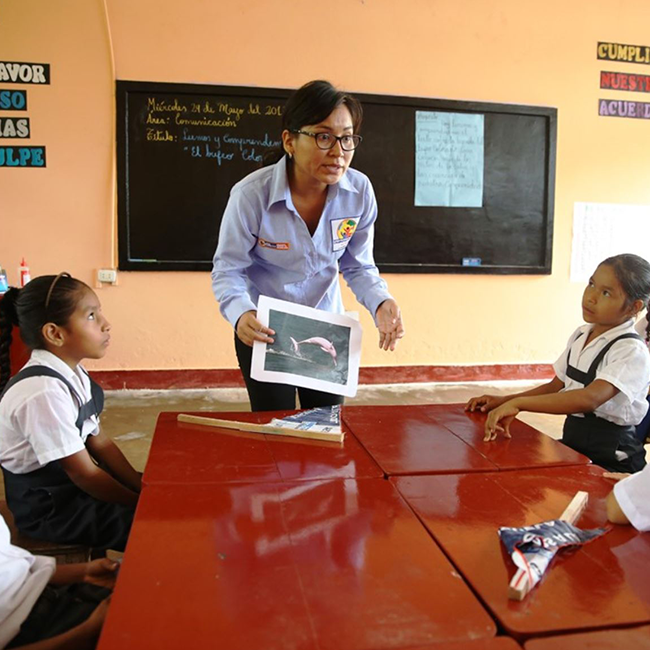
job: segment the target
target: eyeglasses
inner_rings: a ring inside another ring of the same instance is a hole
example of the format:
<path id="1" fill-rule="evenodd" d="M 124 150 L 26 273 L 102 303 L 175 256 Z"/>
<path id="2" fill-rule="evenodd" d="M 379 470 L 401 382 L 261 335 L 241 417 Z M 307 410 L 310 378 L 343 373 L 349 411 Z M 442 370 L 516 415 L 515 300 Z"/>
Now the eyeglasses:
<path id="1" fill-rule="evenodd" d="M 327 132 L 312 133 L 300 130 L 295 130 L 294 133 L 302 134 L 314 138 L 319 149 L 324 150 L 332 149 L 338 140 L 343 151 L 353 151 L 361 142 L 363 138 L 359 135 L 350 135 L 336 136 Z"/>

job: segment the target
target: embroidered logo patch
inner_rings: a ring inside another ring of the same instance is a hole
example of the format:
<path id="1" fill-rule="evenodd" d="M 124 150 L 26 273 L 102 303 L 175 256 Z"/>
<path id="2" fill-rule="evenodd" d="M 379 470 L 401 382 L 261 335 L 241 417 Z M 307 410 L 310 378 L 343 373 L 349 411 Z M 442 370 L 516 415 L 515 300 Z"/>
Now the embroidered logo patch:
<path id="1" fill-rule="evenodd" d="M 290 242 L 271 242 L 261 238 L 257 241 L 261 247 L 267 248 L 275 250 L 290 250 Z"/>
<path id="2" fill-rule="evenodd" d="M 358 216 L 355 218 L 349 217 L 347 218 L 334 220 L 331 222 L 333 243 L 333 251 L 337 251 L 346 247 L 350 239 L 356 230 L 359 220 Z"/>

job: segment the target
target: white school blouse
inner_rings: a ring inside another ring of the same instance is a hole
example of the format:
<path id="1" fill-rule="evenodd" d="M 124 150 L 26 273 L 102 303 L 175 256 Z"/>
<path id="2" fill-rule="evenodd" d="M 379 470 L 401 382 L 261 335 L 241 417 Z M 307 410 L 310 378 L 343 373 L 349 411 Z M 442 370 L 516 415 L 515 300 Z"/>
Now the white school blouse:
<path id="1" fill-rule="evenodd" d="M 45 588 L 55 570 L 55 562 L 54 558 L 34 556 L 29 552 L 11 544 L 9 530 L 2 516 L 0 514 L 0 648 L 4 648 L 18 633 L 22 624 L 31 611 L 35 603 Z"/>
<path id="2" fill-rule="evenodd" d="M 619 505 L 631 524 L 639 531 L 646 531 L 650 530 L 650 465 L 646 465 L 644 469 L 617 483 L 614 487 L 614 494 Z"/>
<path id="3" fill-rule="evenodd" d="M 597 416 L 619 425 L 635 425 L 641 422 L 648 409 L 646 398 L 650 384 L 650 354 L 644 342 L 634 339 L 625 339 L 618 342 L 607 352 L 596 373 L 596 379 L 607 381 L 620 391 L 594 411 Z M 595 338 L 585 348 L 585 342 L 592 327 L 590 323 L 575 330 L 569 339 L 567 346 L 553 366 L 557 377 L 565 384 L 561 392 L 583 388 L 582 384 L 568 377 L 566 373 L 567 365 L 567 356 L 570 350 L 570 364 L 583 372 L 587 372 L 593 360 L 608 342 L 624 333 L 635 333 L 634 323 L 631 319 Z M 581 331 L 583 336 L 576 338 Z"/>
<path id="4" fill-rule="evenodd" d="M 88 435 L 96 435 L 99 431 L 98 417 L 93 416 L 84 422 L 81 436 L 75 424 L 78 416 L 78 405 L 67 387 L 55 377 L 39 376 L 25 379 L 8 389 L 0 403 L 0 464 L 9 471 L 20 474 L 36 470 L 54 460 L 67 457 L 84 449 L 84 444 Z M 25 367 L 36 365 L 48 366 L 63 375 L 73 386 L 81 398 L 85 401 L 91 398 L 90 381 L 79 366 L 74 370 L 52 353 L 44 350 L 34 350 Z"/>
<path id="5" fill-rule="evenodd" d="M 648 321 L 648 316 L 647 314 L 637 321 L 635 325 L 635 330 L 642 338 L 645 342 L 646 336 L 646 329 Z"/>

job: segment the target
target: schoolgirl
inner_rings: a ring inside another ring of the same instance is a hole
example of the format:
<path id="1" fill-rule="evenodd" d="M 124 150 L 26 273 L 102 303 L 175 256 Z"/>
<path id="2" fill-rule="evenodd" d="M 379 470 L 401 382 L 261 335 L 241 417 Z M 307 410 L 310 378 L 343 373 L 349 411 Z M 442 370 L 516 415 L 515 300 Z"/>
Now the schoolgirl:
<path id="1" fill-rule="evenodd" d="M 509 424 L 520 411 L 567 414 L 563 432 L 562 442 L 589 457 L 594 462 L 611 471 L 633 473 L 645 467 L 645 450 L 635 434 L 635 427 L 643 418 L 648 408 L 646 397 L 650 383 L 650 355 L 644 342 L 634 329 L 634 317 L 647 306 L 650 295 L 650 263 L 636 255 L 626 254 L 608 258 L 597 267 L 584 292 L 582 302 L 583 317 L 587 324 L 580 327 L 571 335 L 567 347 L 554 364 L 555 376 L 549 383 L 519 394 L 503 397 L 484 395 L 470 399 L 466 406 L 467 410 L 490 411 L 485 426 L 485 440 L 494 440 L 500 430 L 509 438 Z"/>
<path id="2" fill-rule="evenodd" d="M 81 543 L 95 548 L 124 550 L 141 486 L 140 476 L 109 437 L 100 430 L 98 417 L 103 407 L 103 392 L 79 363 L 85 358 L 97 359 L 104 356 L 110 339 L 110 325 L 102 313 L 98 298 L 92 290 L 82 282 L 63 273 L 56 276 L 40 276 L 21 289 L 9 289 L 0 302 L 0 463 L 4 475 L 6 498 L 19 530 L 30 537 L 61 543 Z M 10 381 L 9 352 L 12 324 L 18 325 L 23 342 L 33 350 L 29 362 Z"/>

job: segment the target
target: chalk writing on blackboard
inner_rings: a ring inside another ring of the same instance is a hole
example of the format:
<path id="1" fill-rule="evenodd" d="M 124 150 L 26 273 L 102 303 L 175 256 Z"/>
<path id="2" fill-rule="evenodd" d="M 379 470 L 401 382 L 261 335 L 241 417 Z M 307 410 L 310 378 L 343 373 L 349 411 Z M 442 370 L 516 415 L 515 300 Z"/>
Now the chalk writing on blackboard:
<path id="1" fill-rule="evenodd" d="M 478 114 L 426 111 L 416 111 L 415 147 L 416 169 L 414 202 L 416 206 L 481 207 L 483 198 L 484 115 Z"/>
<path id="2" fill-rule="evenodd" d="M 257 134 L 256 121 L 263 128 L 262 120 L 267 116 L 280 116 L 282 112 L 282 100 L 260 104 L 244 100 L 221 101 L 217 98 L 198 101 L 189 101 L 172 96 L 164 97 L 159 96 L 147 98 L 143 123 L 146 142 L 181 146 L 182 151 L 192 158 L 214 162 L 219 166 L 237 159 L 260 164 L 265 151 L 280 144 L 279 140 L 274 139 L 264 130 L 255 137 L 249 137 L 251 133 Z M 242 130 L 246 132 L 246 136 L 237 135 Z"/>

